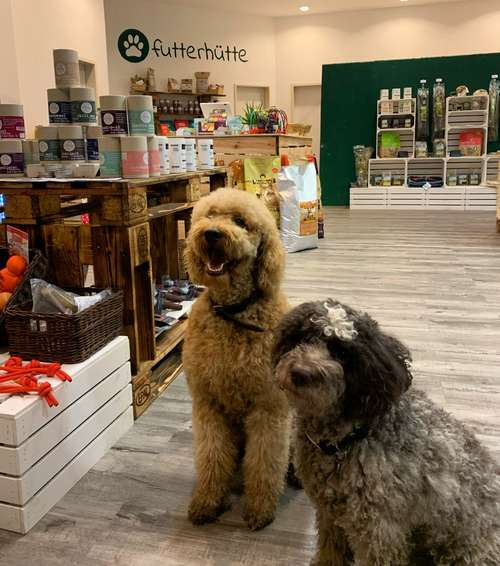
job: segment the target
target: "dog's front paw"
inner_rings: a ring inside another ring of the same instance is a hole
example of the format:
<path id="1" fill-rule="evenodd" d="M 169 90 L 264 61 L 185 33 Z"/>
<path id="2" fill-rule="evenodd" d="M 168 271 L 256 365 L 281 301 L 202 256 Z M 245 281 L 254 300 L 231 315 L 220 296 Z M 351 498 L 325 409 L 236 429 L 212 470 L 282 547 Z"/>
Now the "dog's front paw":
<path id="1" fill-rule="evenodd" d="M 211 501 L 205 498 L 198 497 L 194 496 L 191 502 L 188 511 L 188 517 L 193 525 L 200 525 L 216 521 L 220 515 L 230 508 L 229 500 L 215 501 Z"/>
<path id="2" fill-rule="evenodd" d="M 273 522 L 275 518 L 275 509 L 254 509 L 246 504 L 243 513 L 243 518 L 247 524 L 250 530 L 255 531 L 260 530 L 264 528 Z"/>

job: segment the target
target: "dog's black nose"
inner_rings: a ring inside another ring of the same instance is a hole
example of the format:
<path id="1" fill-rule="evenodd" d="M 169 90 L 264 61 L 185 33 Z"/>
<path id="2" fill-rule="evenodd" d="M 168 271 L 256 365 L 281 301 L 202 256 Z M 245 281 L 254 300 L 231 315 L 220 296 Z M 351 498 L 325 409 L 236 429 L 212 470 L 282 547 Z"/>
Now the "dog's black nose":
<path id="1" fill-rule="evenodd" d="M 218 241 L 222 237 L 222 233 L 219 230 L 215 229 L 207 229 L 204 234 L 205 240 L 209 243 L 214 243 Z"/>

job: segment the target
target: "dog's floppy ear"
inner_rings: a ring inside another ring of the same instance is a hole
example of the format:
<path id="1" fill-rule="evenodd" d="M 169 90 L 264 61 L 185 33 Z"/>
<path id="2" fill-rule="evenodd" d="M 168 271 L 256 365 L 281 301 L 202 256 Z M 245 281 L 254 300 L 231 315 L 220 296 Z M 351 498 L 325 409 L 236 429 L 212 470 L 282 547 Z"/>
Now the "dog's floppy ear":
<path id="1" fill-rule="evenodd" d="M 317 324 L 313 323 L 313 319 L 321 314 L 321 302 L 307 302 L 300 305 L 284 315 L 275 333 L 275 338 L 272 359 L 274 365 L 277 365 L 281 358 L 290 351 L 302 343 L 308 343 L 312 341 L 321 339 L 321 330 Z"/>
<path id="2" fill-rule="evenodd" d="M 278 291 L 283 276 L 284 264 L 284 251 L 279 232 L 275 226 L 262 233 L 262 239 L 259 247 L 255 265 L 255 274 L 257 286 L 266 295 L 273 295 Z"/>
<path id="3" fill-rule="evenodd" d="M 346 415 L 351 417 L 372 419 L 385 413 L 411 385 L 412 377 L 410 369 L 411 356 L 407 348 L 397 339 L 382 332 L 376 322 L 367 314 L 357 315 L 353 322 L 358 334 L 355 339 L 342 345 L 342 361 L 346 382 L 346 389 L 344 403 L 344 408 Z M 329 347 L 330 351 L 336 347 L 330 342 Z"/>

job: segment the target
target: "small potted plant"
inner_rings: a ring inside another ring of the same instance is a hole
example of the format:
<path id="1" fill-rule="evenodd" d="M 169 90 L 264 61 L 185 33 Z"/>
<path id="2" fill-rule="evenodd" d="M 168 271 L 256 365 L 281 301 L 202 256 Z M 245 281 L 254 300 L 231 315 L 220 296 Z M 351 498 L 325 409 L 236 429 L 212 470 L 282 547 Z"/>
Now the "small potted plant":
<path id="1" fill-rule="evenodd" d="M 256 104 L 247 102 L 245 106 L 245 110 L 242 119 L 243 124 L 247 125 L 249 129 L 249 133 L 253 134 L 260 133 L 265 133 L 266 123 L 267 125 L 268 114 L 261 104 L 256 105 Z"/>

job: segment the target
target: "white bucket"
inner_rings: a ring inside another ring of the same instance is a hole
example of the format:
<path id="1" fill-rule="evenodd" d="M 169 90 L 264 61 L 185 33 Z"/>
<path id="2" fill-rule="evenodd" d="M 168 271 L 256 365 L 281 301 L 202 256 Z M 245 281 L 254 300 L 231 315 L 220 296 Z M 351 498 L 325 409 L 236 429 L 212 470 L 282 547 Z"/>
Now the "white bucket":
<path id="1" fill-rule="evenodd" d="M 133 135 L 135 136 L 120 137 L 122 160 L 122 173 L 124 178 L 149 178 L 149 165 L 147 136 Z"/>
<path id="2" fill-rule="evenodd" d="M 59 88 L 65 88 L 77 86 L 80 84 L 79 56 L 77 51 L 69 49 L 55 49 L 53 52 L 54 66 L 56 85 Z"/>
<path id="3" fill-rule="evenodd" d="M 175 138 L 171 137 L 173 138 L 169 138 L 169 146 L 170 168 L 170 173 L 181 173 L 187 171 L 186 166 L 186 153 L 185 138 Z"/>

